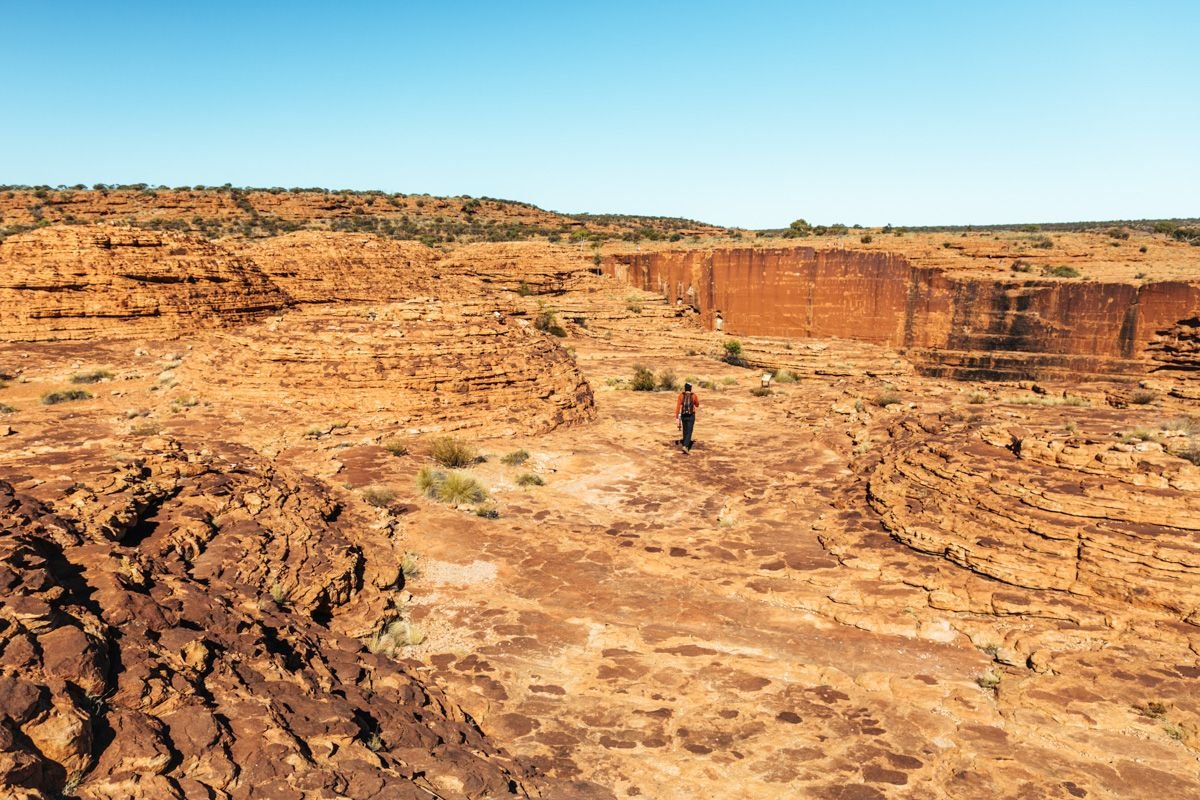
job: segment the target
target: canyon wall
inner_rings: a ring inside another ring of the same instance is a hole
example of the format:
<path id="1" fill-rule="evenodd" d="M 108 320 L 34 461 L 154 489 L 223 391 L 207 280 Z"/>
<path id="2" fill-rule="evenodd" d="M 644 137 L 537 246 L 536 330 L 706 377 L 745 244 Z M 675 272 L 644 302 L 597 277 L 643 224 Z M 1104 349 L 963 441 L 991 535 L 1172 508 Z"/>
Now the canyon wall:
<path id="1" fill-rule="evenodd" d="M 705 325 L 712 328 L 719 311 L 726 332 L 742 335 L 857 339 L 904 350 L 923 373 L 964 378 L 1028 378 L 1079 375 L 1139 374 L 1157 369 L 1191 369 L 1190 360 L 1177 358 L 1162 339 L 1200 311 L 1200 283 L 1177 281 L 1142 284 L 978 277 L 916 266 L 897 254 L 797 247 L 644 253 L 610 256 L 602 268 L 624 282 L 697 308 Z"/>

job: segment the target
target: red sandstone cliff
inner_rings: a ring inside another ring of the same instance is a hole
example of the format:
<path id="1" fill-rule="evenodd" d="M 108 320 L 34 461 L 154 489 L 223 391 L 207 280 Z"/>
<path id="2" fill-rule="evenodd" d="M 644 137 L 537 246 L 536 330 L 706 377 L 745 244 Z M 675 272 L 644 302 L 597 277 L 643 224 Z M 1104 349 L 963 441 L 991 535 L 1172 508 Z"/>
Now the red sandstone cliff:
<path id="1" fill-rule="evenodd" d="M 982 279 L 954 275 L 936 268 L 916 267 L 895 253 L 790 248 L 663 252 L 612 256 L 605 261 L 604 271 L 626 282 L 697 307 L 709 328 L 720 310 L 727 332 L 763 336 L 852 338 L 904 349 L 923 372 L 960 377 L 1038 376 L 1063 372 L 1102 374 L 1143 372 L 1150 366 L 1148 346 L 1200 310 L 1200 284 L 1179 281 L 1144 284 Z"/>

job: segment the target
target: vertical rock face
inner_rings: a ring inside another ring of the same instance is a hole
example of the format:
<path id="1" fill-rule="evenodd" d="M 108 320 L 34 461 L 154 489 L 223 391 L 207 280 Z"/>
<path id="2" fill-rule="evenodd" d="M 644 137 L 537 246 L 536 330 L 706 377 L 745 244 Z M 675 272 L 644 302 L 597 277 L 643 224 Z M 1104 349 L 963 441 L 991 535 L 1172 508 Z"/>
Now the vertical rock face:
<path id="1" fill-rule="evenodd" d="M 290 298 L 262 274 L 254 263 L 205 240 L 191 236 L 118 227 L 96 226 L 92 227 L 51 227 L 11 237 L 0 243 L 0 340 L 31 341 L 121 335 L 133 329 L 114 323 L 136 323 L 137 332 L 169 330 L 184 321 L 190 325 L 209 325 L 289 305 Z"/>
<path id="2" fill-rule="evenodd" d="M 1117 283 L 1074 283 L 1048 280 L 1000 281 L 958 276 L 933 268 L 915 267 L 894 253 L 799 248 L 664 252 L 614 256 L 605 262 L 605 271 L 629 283 L 695 306 L 710 326 L 720 310 L 728 332 L 750 335 L 853 338 L 908 350 L 913 361 L 926 373 L 962 377 L 1035 376 L 1060 372 L 1103 374 L 1145 371 L 1150 343 L 1200 310 L 1200 285 L 1178 281 L 1140 285 Z"/>

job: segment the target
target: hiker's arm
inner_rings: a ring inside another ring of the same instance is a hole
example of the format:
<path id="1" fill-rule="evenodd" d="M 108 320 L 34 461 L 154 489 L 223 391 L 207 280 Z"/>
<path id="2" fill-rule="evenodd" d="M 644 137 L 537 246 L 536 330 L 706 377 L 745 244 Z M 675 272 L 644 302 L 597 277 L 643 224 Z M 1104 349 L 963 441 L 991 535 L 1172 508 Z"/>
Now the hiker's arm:
<path id="1" fill-rule="evenodd" d="M 681 413 L 683 397 L 682 393 L 677 396 L 676 413 L 676 417 L 679 418 Z"/>

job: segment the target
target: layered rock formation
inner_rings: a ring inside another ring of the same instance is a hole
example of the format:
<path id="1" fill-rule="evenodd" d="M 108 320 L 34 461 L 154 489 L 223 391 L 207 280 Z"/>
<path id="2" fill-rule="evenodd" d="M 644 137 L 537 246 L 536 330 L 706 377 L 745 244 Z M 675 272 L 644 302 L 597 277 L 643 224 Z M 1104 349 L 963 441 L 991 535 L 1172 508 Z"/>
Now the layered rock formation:
<path id="1" fill-rule="evenodd" d="M 217 325 L 232 319 L 245 318 L 286 307 L 291 299 L 261 273 L 255 264 L 203 239 L 176 234 L 107 226 L 81 227 L 48 227 L 0 241 L 0 341 L 33 341 L 138 335 Z"/>
<path id="2" fill-rule="evenodd" d="M 625 282 L 695 306 L 710 327 L 720 311 L 727 332 L 745 335 L 858 339 L 902 349 L 925 373 L 965 378 L 1044 377 L 1145 372 L 1150 342 L 1200 310 L 1200 284 L 1171 282 L 1140 285 L 1042 280 L 982 279 L 956 276 L 934 268 L 917 268 L 895 254 L 797 247 L 784 249 L 727 249 L 616 255 L 606 260 L 604 270 Z"/>
<path id="3" fill-rule="evenodd" d="M 366 234 L 336 233 L 302 231 L 270 238 L 251 241 L 238 246 L 238 252 L 252 259 L 272 281 L 300 303 L 359 302 L 387 302 L 431 294 L 436 276 L 431 266 L 437 252 L 416 242 L 401 242 Z"/>
<path id="4" fill-rule="evenodd" d="M 336 618 L 361 593 L 396 592 L 398 555 L 386 537 L 362 537 L 362 522 L 341 514 L 342 508 L 319 484 L 272 468 L 243 451 L 236 462 L 188 452 L 160 438 L 127 463 L 115 464 L 95 449 L 70 455 L 71 480 L 23 481 L 41 501 L 0 480 L 0 620 L 0 784 L 14 797 L 157 798 L 524 796 L 514 765 L 486 743 L 477 727 L 440 694 L 382 652 L 371 653 L 344 630 L 375 628 L 400 615 L 394 604 L 377 619 Z M 9 475 L 28 465 L 8 463 Z"/>
<path id="5" fill-rule="evenodd" d="M 1119 442 L 1051 431 L 1037 435 L 1013 425 L 977 429 L 961 424 L 924 443 L 921 427 L 895 432 L 896 442 L 870 480 L 869 499 L 894 537 L 917 550 L 942 556 L 961 566 L 1015 587 L 1056 590 L 1083 598 L 1103 598 L 1167 611 L 1181 620 L 1200 610 L 1200 590 L 1189 578 L 1200 566 L 1200 467 L 1165 452 L 1158 441 Z"/>
<path id="6" fill-rule="evenodd" d="M 191 358 L 178 374 L 180 381 L 232 412 L 236 408 L 251 412 L 283 402 L 304 416 L 292 417 L 291 423 L 309 426 L 351 408 L 385 418 L 395 427 L 450 430 L 479 427 L 494 435 L 545 430 L 589 420 L 593 412 L 592 390 L 555 339 L 496 309 L 504 306 L 467 301 L 448 301 L 433 297 L 371 307 L 323 308 L 294 312 L 268 323 L 222 334 L 210 349 Z"/>

